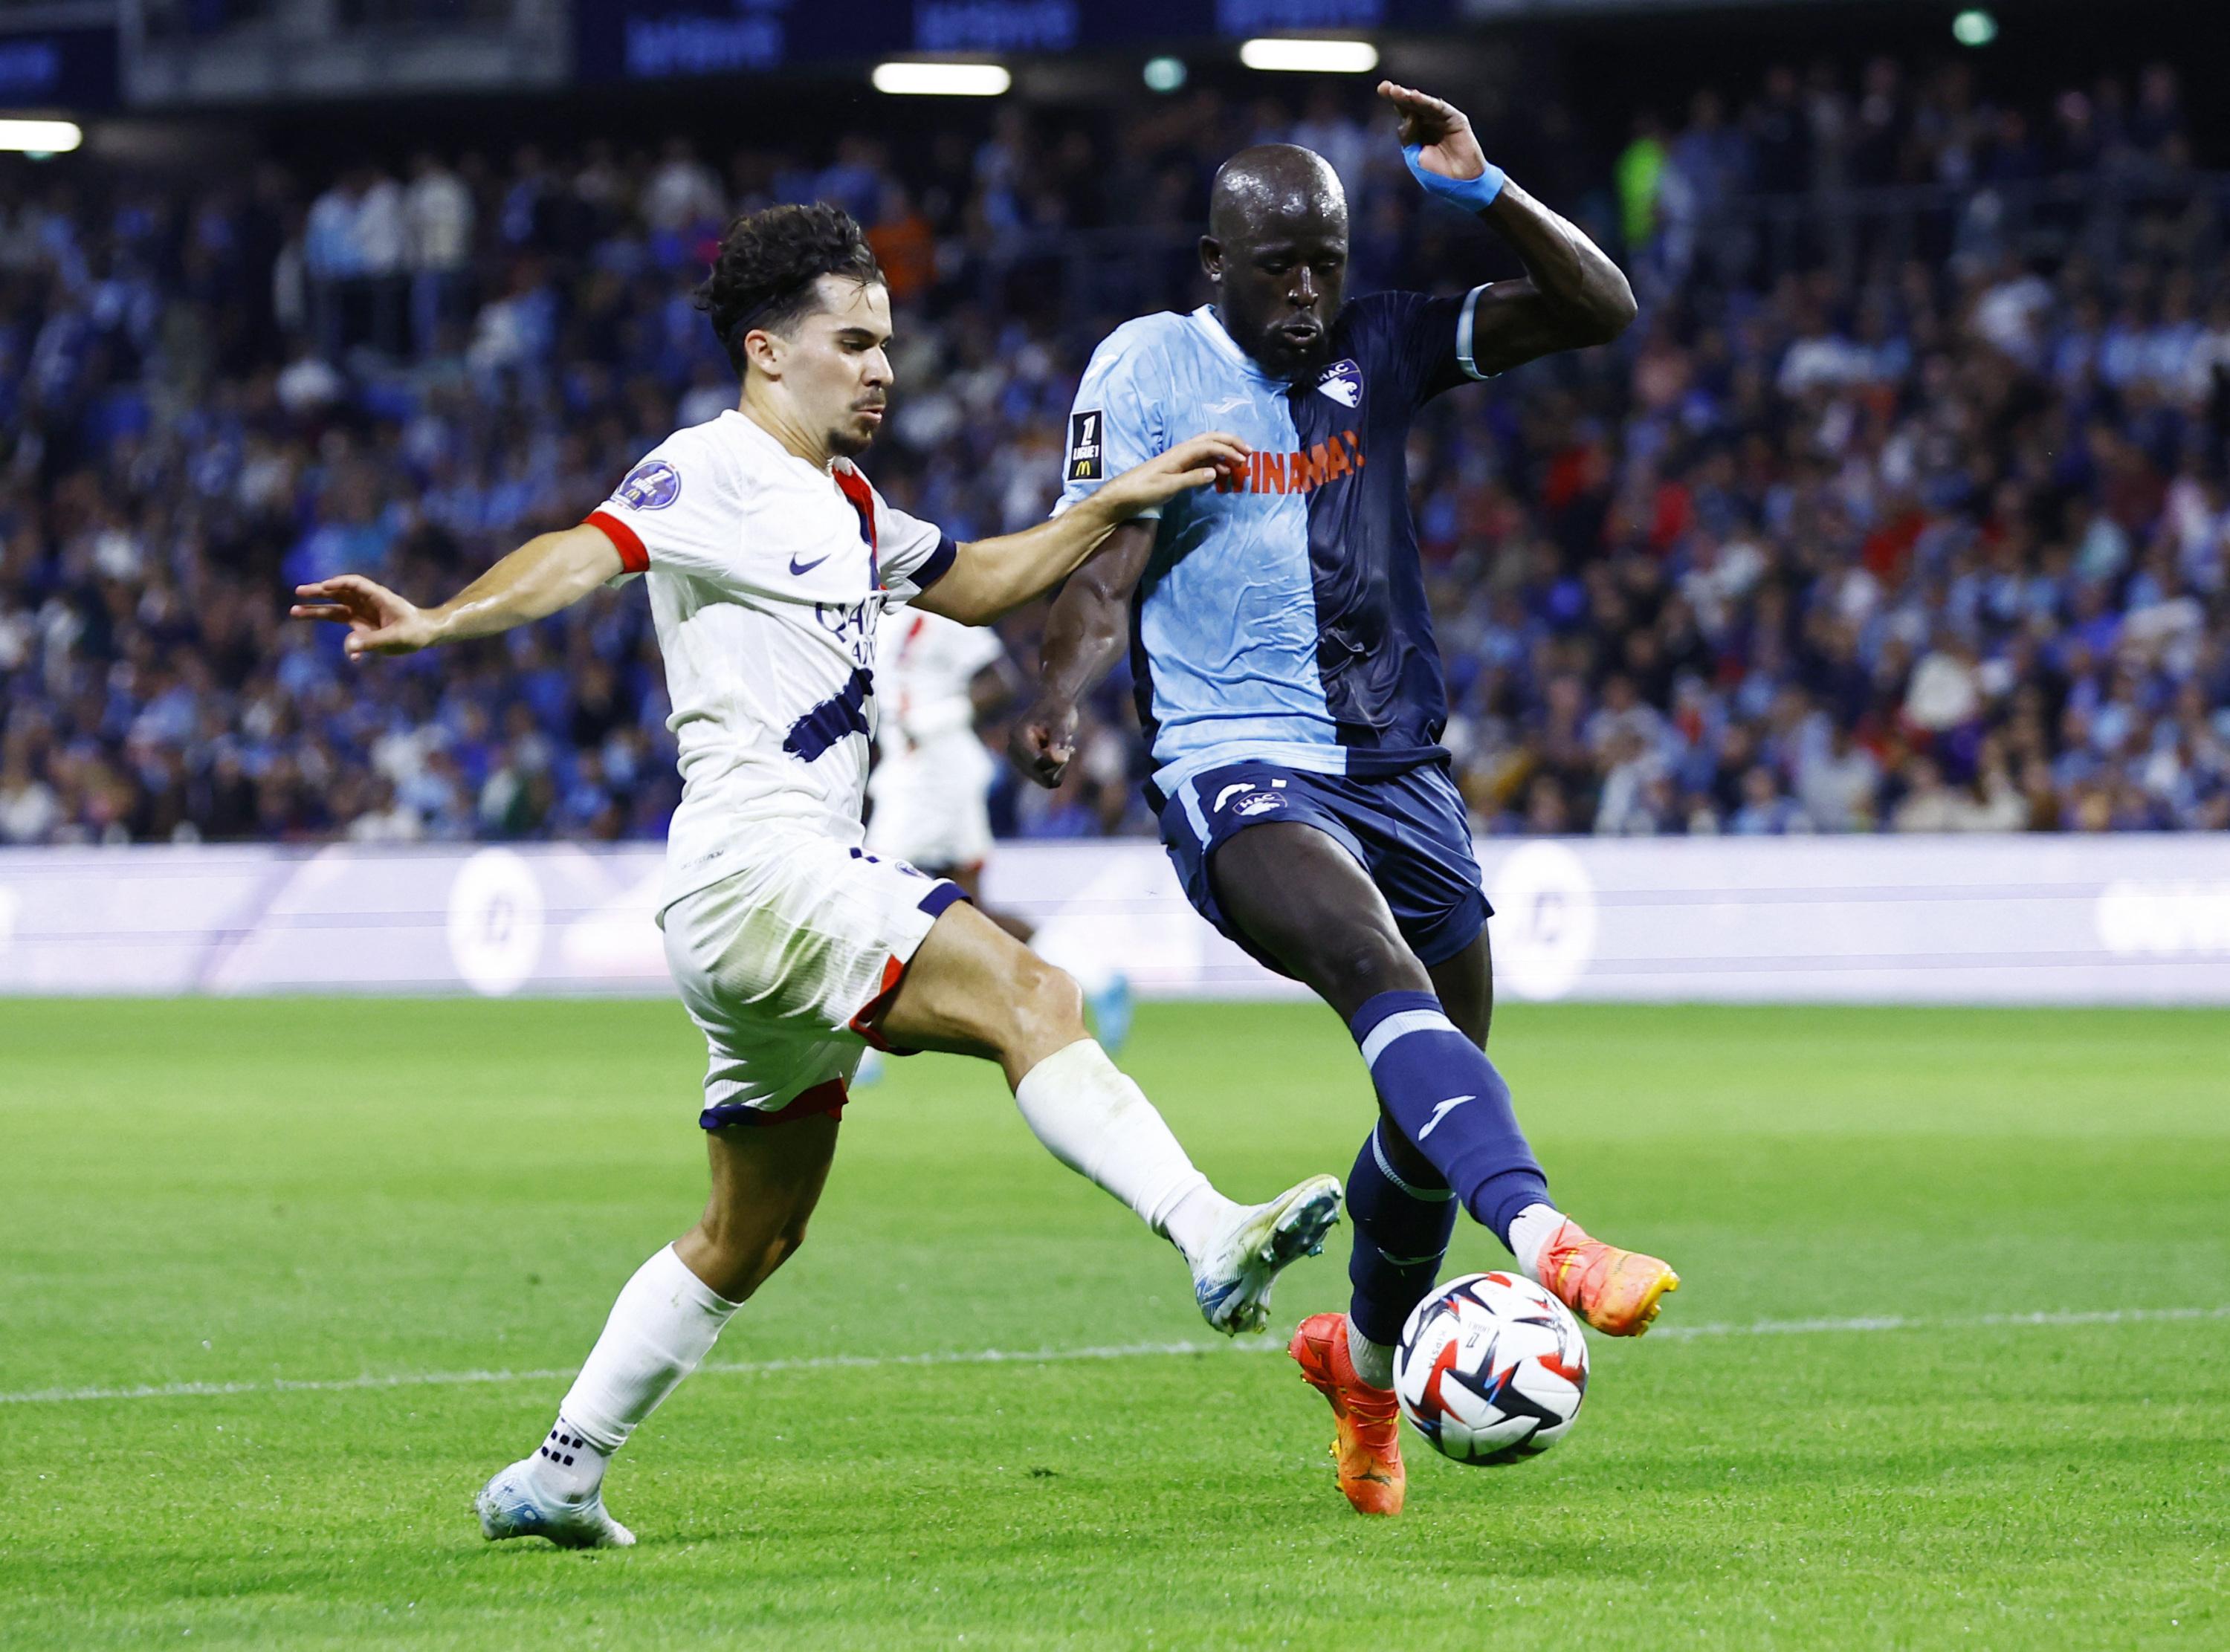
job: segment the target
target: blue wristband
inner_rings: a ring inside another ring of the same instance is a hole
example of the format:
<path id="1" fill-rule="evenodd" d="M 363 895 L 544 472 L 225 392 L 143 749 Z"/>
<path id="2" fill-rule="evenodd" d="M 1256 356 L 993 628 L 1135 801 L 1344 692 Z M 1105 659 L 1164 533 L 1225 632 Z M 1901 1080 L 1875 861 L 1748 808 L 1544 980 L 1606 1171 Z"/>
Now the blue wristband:
<path id="1" fill-rule="evenodd" d="M 1504 170 L 1489 161 L 1480 177 L 1466 180 L 1453 179 L 1428 170 L 1419 162 L 1423 145 L 1411 145 L 1403 146 L 1404 159 L 1416 181 L 1428 192 L 1473 213 L 1485 210 L 1498 196 L 1507 180 Z"/>

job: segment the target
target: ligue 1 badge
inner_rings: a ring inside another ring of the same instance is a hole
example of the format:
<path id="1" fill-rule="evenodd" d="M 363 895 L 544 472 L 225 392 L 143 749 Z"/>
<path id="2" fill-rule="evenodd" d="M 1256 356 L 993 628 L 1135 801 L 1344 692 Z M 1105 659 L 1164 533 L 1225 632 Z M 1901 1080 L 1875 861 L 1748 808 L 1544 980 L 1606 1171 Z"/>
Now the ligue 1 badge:
<path id="1" fill-rule="evenodd" d="M 636 466 L 625 479 L 617 491 L 617 497 L 636 511 L 660 510 L 674 503 L 680 489 L 680 479 L 675 466 L 662 460 L 649 460 Z"/>
<path id="2" fill-rule="evenodd" d="M 1074 412 L 1071 416 L 1065 477 L 1070 482 L 1099 480 L 1103 477 L 1104 418 L 1102 412 L 1096 409 Z"/>
<path id="3" fill-rule="evenodd" d="M 1320 376 L 1316 388 L 1329 398 L 1350 409 L 1358 407 L 1363 386 L 1362 376 L 1357 363 L 1353 358 L 1344 358 L 1328 366 Z"/>

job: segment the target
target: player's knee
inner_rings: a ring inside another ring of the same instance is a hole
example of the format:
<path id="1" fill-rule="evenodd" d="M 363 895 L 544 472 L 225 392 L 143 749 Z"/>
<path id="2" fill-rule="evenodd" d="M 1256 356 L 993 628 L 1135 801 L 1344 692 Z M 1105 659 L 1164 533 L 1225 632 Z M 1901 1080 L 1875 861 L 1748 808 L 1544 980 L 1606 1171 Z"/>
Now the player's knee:
<path id="1" fill-rule="evenodd" d="M 1430 978 L 1406 948 L 1389 937 L 1368 931 L 1340 937 L 1321 951 L 1315 962 L 1320 992 L 1349 1012 L 1380 993 L 1392 990 L 1430 990 Z"/>
<path id="2" fill-rule="evenodd" d="M 808 1233 L 809 1219 L 801 1213 L 784 1225 L 766 1249 L 766 1273 L 770 1274 L 802 1248 Z"/>
<path id="3" fill-rule="evenodd" d="M 1080 988 L 1069 975 L 1024 948 L 1017 948 L 1022 956 L 1015 969 L 1011 996 L 1014 1036 L 1017 1043 L 1041 1045 L 1083 1036 L 1083 1000 Z"/>

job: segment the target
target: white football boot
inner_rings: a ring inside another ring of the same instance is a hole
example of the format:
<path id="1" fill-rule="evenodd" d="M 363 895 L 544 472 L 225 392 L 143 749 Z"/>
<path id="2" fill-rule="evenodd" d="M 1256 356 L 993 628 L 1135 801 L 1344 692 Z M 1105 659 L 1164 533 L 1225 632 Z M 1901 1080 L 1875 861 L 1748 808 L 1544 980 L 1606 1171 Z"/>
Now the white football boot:
<path id="1" fill-rule="evenodd" d="M 581 1502 L 570 1503 L 547 1498 L 535 1489 L 530 1474 L 533 1458 L 516 1462 L 496 1474 L 478 1494 L 474 1503 L 484 1537 L 492 1541 L 538 1535 L 566 1548 L 626 1547 L 636 1543 L 634 1533 L 609 1515 L 599 1491 Z"/>
<path id="2" fill-rule="evenodd" d="M 1325 1236 L 1337 1222 L 1342 1186 L 1334 1177 L 1320 1175 L 1306 1180 L 1266 1204 L 1241 1209 L 1193 1266 L 1196 1301 L 1208 1325 L 1228 1336 L 1265 1328 L 1272 1289 L 1279 1272 L 1302 1256 L 1320 1254 Z"/>

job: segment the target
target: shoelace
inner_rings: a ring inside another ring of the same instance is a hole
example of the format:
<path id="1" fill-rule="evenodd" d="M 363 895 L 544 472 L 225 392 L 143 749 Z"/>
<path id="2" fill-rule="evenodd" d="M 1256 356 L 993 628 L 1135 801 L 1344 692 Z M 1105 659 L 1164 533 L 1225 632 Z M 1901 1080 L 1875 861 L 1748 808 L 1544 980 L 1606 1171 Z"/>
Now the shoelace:
<path id="1" fill-rule="evenodd" d="M 1399 1416 L 1398 1401 L 1389 1393 L 1382 1403 L 1374 1398 L 1358 1400 L 1351 1392 L 1343 1397 L 1358 1442 L 1376 1451 L 1382 1451 L 1396 1439 Z"/>
<path id="2" fill-rule="evenodd" d="M 1583 1237 L 1568 1246 L 1551 1246 L 1549 1273 L 1551 1290 L 1569 1305 L 1576 1307 L 1586 1300 L 1592 1275 L 1609 1254 L 1608 1248 Z M 1576 1267 L 1579 1270 L 1576 1280 L 1571 1277 Z"/>
<path id="3" fill-rule="evenodd" d="M 1327 1360 L 1343 1408 L 1354 1427 L 1359 1442 L 1380 1450 L 1394 1440 L 1400 1414 L 1398 1398 L 1391 1390 L 1372 1391 L 1357 1377 L 1352 1385 L 1339 1381 L 1337 1360 Z"/>

